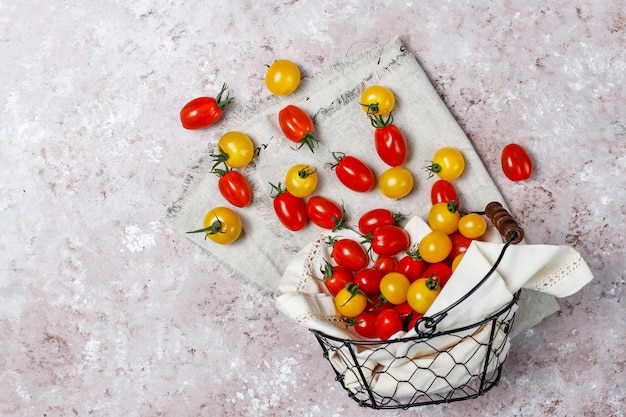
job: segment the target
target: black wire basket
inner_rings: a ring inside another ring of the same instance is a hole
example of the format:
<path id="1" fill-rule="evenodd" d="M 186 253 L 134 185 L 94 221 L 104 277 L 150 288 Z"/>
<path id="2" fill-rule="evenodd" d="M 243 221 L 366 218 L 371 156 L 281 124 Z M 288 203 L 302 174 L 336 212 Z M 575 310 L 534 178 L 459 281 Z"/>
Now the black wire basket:
<path id="1" fill-rule="evenodd" d="M 480 282 L 457 301 L 433 316 L 421 318 L 415 325 L 417 336 L 385 341 L 369 341 L 342 339 L 311 329 L 323 349 L 323 355 L 330 363 L 340 384 L 359 405 L 376 409 L 393 409 L 452 402 L 476 398 L 497 385 L 500 379 L 503 365 L 510 347 L 509 336 L 513 323 L 520 292 L 504 308 L 481 321 L 464 327 L 442 332 L 437 332 L 437 324 L 447 316 L 450 311 L 465 300 L 484 284 L 495 271 L 510 245 L 518 243 L 523 239 L 523 231 L 500 203 L 492 202 L 486 208 L 484 212 L 504 237 L 506 242 L 497 260 Z M 418 352 L 427 352 L 424 357 Z"/>

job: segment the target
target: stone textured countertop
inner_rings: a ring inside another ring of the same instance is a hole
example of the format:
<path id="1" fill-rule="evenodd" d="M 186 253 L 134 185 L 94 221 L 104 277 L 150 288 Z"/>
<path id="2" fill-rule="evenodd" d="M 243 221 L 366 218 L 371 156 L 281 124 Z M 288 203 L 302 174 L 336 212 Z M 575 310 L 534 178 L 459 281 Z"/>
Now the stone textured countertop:
<path id="1" fill-rule="evenodd" d="M 626 315 L 624 267 L 626 140 L 626 2 L 581 0 L 552 2 L 464 1 L 353 1 L 144 0 L 91 2 L 78 0 L 0 1 L 0 223 L 0 416 L 294 416 L 327 417 L 427 415 L 432 416 L 621 416 L 626 414 Z M 248 283 L 235 279 L 198 247 L 168 227 L 164 219 L 167 207 L 180 195 L 185 177 L 207 146 L 217 141 L 209 129 L 201 134 L 183 130 L 177 117 L 181 107 L 193 97 L 215 93 L 225 81 L 236 98 L 232 111 L 267 93 L 262 79 L 268 64 L 279 58 L 293 59 L 306 76 L 396 36 L 413 52 L 477 150 L 531 243 L 568 244 L 580 251 L 596 277 L 576 295 L 559 300 L 561 311 L 515 338 L 498 386 L 476 400 L 404 410 L 380 411 L 360 408 L 340 387 L 312 335 L 279 313 L 268 299 Z M 500 150 L 511 141 L 522 144 L 533 157 L 536 172 L 528 182 L 512 183 L 500 171 Z"/>

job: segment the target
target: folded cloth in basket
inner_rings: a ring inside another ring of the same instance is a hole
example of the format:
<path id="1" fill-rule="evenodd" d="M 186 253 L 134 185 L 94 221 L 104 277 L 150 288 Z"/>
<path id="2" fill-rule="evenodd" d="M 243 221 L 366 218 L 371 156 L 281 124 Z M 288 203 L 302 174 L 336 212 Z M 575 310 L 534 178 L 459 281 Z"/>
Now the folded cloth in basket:
<path id="1" fill-rule="evenodd" d="M 515 293 L 522 288 L 529 288 L 558 297 L 568 296 L 578 291 L 592 279 L 592 273 L 578 252 L 569 246 L 519 244 L 510 246 L 493 274 L 470 296 L 452 309 L 437 325 L 436 332 L 447 332 L 477 323 L 506 307 L 513 299 Z M 395 344 L 375 356 L 366 349 L 358 352 L 357 359 L 365 372 L 365 376 L 380 395 L 398 390 L 397 381 L 410 376 L 410 390 L 418 388 L 426 392 L 439 377 L 447 375 L 444 386 L 461 386 L 467 382 L 467 372 L 454 381 L 454 373 L 449 375 L 456 363 L 465 362 L 462 355 L 476 352 L 477 340 L 482 340 L 484 327 L 435 338 L 424 344 Z M 316 277 L 320 278 L 320 267 L 331 258 L 325 242 L 329 236 L 355 238 L 359 235 L 349 229 L 321 234 L 319 239 L 301 250 L 287 268 L 276 293 L 276 307 L 303 325 L 337 338 L 357 340 L 362 339 L 349 329 L 335 310 L 332 297 Z M 496 262 L 504 245 L 497 234 L 498 242 L 492 228 L 488 236 L 489 241 L 474 241 L 425 316 L 430 317 L 443 310 L 461 298 L 480 282 Z M 420 217 L 415 216 L 404 226 L 414 242 L 418 242 L 431 229 Z M 415 361 L 436 363 L 442 374 L 429 372 L 434 379 L 425 378 L 416 370 Z M 508 352 L 508 339 L 498 352 L 499 357 L 494 366 L 503 361 Z M 448 356 L 448 366 L 436 353 L 443 350 L 455 351 L 454 356 Z M 392 339 L 418 335 L 412 328 L 408 333 L 398 332 Z M 349 372 L 344 382 L 348 388 L 359 380 L 351 380 Z M 329 359 L 337 363 L 338 358 L 331 353 Z M 499 330 L 496 337 L 505 337 Z M 479 361 L 474 364 L 479 367 L 484 365 Z M 469 375 L 480 374 L 478 369 Z"/>

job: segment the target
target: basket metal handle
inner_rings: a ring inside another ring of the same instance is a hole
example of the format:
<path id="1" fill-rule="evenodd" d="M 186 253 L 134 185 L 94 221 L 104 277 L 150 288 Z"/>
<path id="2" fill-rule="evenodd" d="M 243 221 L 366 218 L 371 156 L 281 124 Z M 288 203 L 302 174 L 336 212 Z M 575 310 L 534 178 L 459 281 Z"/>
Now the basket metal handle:
<path id="1" fill-rule="evenodd" d="M 483 214 L 485 214 L 504 238 L 506 242 L 493 266 L 479 282 L 470 290 L 464 295 L 445 309 L 431 316 L 426 316 L 419 319 L 415 324 L 415 329 L 418 335 L 422 337 L 427 337 L 433 334 L 436 330 L 437 324 L 443 320 L 451 310 L 468 298 L 482 286 L 496 270 L 509 246 L 519 243 L 524 239 L 524 231 L 518 224 L 508 211 L 498 202 L 493 201 L 487 205 Z"/>

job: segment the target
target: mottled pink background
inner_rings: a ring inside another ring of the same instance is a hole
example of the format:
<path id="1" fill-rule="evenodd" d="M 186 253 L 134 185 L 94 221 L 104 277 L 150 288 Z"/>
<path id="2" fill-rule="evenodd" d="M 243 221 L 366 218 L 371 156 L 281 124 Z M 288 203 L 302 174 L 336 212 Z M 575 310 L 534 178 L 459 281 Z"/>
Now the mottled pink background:
<path id="1" fill-rule="evenodd" d="M 298 1 L 282 2 L 226 1 L 46 1 L 0 2 L 0 223 L 0 416 L 293 416 L 328 417 L 425 415 L 437 416 L 620 416 L 626 414 L 624 268 L 626 133 L 626 1 L 507 2 L 503 1 Z M 235 109 L 266 93 L 263 82 L 266 65 L 279 58 L 294 59 L 306 75 L 398 35 L 417 57 L 479 153 L 532 243 L 570 244 L 583 253 L 596 279 L 578 294 L 559 301 L 563 310 L 515 339 L 499 386 L 477 400 L 405 411 L 375 411 L 359 408 L 337 384 L 312 335 L 280 314 L 254 287 L 236 279 L 197 247 L 168 228 L 163 220 L 168 205 L 179 196 L 184 178 L 208 144 L 216 142 L 210 131 L 200 134 L 181 129 L 177 112 L 190 98 L 218 91 L 223 81 L 231 85 Z M 530 151 L 537 167 L 533 179 L 522 183 L 508 182 L 499 169 L 499 151 L 510 142 L 520 143 Z"/>

